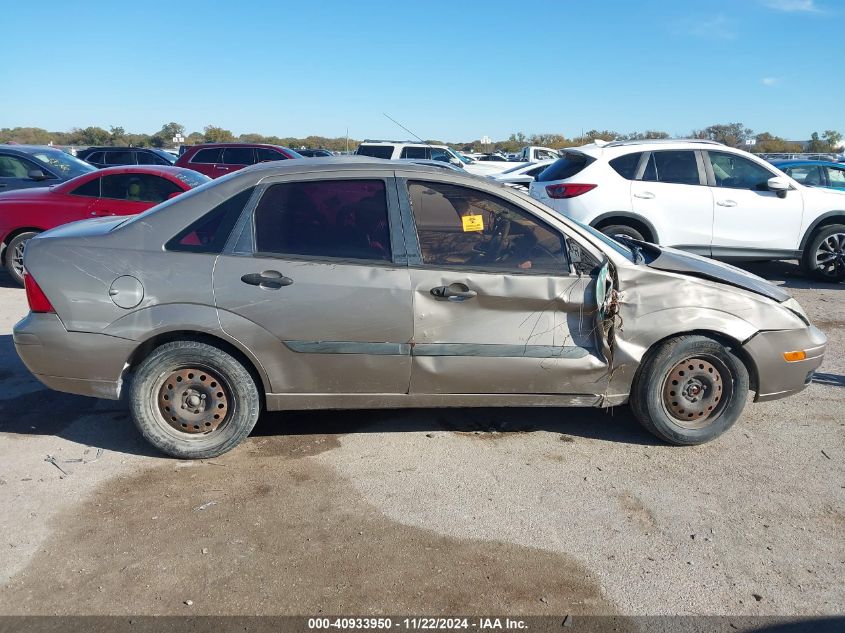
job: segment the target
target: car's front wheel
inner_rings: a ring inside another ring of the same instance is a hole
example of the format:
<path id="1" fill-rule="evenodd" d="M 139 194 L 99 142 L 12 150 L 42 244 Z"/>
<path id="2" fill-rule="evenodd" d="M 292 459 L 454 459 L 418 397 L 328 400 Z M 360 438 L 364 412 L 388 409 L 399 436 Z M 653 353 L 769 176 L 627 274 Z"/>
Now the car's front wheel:
<path id="1" fill-rule="evenodd" d="M 5 260 L 6 270 L 15 282 L 22 286 L 24 285 L 24 270 L 23 261 L 24 251 L 27 241 L 39 233 L 36 231 L 26 231 L 17 235 L 8 243 Z"/>
<path id="2" fill-rule="evenodd" d="M 644 427 L 659 438 L 676 445 L 692 445 L 704 443 L 722 434 L 738 420 L 746 403 L 749 386 L 748 372 L 741 359 L 722 343 L 704 336 L 688 335 L 668 340 L 649 352 L 639 368 L 633 384 L 630 399 L 632 411 Z"/>
<path id="3" fill-rule="evenodd" d="M 802 254 L 801 264 L 805 272 L 822 281 L 839 282 L 845 280 L 845 225 L 837 224 L 821 227 L 808 242 Z"/>
<path id="4" fill-rule="evenodd" d="M 174 457 L 194 459 L 215 457 L 229 451 L 246 438 L 256 423 L 260 413 L 260 397 L 255 381 L 241 362 L 227 352 L 206 343 L 188 340 L 167 343 L 155 349 L 139 366 L 132 380 L 129 397 L 133 419 L 143 437 L 161 451 Z"/>

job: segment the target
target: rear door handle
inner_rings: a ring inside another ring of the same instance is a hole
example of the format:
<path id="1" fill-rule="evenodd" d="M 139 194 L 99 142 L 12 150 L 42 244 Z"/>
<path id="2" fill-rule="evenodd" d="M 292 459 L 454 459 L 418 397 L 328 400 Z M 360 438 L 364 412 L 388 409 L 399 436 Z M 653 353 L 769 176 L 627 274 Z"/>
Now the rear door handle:
<path id="1" fill-rule="evenodd" d="M 216 167 L 221 170 L 229 170 L 229 167 L 225 166 L 217 165 Z"/>
<path id="2" fill-rule="evenodd" d="M 112 212 L 108 211 L 94 210 L 96 211 L 91 211 L 91 216 L 98 217 L 114 216 L 115 214 Z"/>
<path id="3" fill-rule="evenodd" d="M 656 195 L 651 192 L 641 192 L 639 193 L 634 193 L 633 195 L 638 198 L 645 199 L 654 199 Z"/>
<path id="4" fill-rule="evenodd" d="M 293 284 L 293 280 L 279 272 L 274 270 L 269 270 L 258 273 L 252 273 L 246 274 L 241 277 L 241 281 L 247 284 L 257 286 L 266 289 L 275 290 Z"/>
<path id="5" fill-rule="evenodd" d="M 737 205 L 736 201 L 730 200 L 720 200 L 722 201 L 717 201 L 717 205 L 725 207 L 736 207 Z"/>
<path id="6" fill-rule="evenodd" d="M 477 297 L 477 292 L 468 288 L 465 284 L 459 283 L 454 283 L 448 286 L 441 286 L 435 287 L 430 290 L 430 294 L 437 298 L 444 298 L 453 302 L 460 302 Z"/>

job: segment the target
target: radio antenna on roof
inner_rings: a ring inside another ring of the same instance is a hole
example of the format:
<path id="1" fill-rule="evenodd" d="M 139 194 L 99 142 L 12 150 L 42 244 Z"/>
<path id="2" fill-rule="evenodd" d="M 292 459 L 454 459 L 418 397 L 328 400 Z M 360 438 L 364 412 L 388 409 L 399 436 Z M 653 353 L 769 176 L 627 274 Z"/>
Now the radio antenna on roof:
<path id="1" fill-rule="evenodd" d="M 414 136 L 421 144 L 430 145 L 413 132 L 391 117 L 387 113 L 383 113 L 383 115 L 405 131 Z"/>

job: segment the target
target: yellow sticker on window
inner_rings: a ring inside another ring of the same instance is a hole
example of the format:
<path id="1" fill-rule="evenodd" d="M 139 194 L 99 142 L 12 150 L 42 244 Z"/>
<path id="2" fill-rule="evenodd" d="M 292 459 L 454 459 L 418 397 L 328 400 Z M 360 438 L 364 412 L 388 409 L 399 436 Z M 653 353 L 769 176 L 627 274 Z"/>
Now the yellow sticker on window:
<path id="1" fill-rule="evenodd" d="M 484 231 L 483 216 L 481 215 L 474 215 L 470 215 L 462 216 L 463 232 Z"/>

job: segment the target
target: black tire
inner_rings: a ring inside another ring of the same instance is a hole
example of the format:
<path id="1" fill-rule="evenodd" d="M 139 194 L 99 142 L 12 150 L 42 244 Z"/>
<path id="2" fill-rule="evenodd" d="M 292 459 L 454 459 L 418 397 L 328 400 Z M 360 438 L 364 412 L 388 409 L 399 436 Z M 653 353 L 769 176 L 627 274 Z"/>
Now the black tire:
<path id="1" fill-rule="evenodd" d="M 635 416 L 647 430 L 662 440 L 675 445 L 697 445 L 712 440 L 726 431 L 738 420 L 746 404 L 749 387 L 748 371 L 740 358 L 720 342 L 703 336 L 685 335 L 668 340 L 649 352 L 639 367 L 632 386 L 630 405 Z"/>
<path id="2" fill-rule="evenodd" d="M 5 266 L 8 273 L 16 283 L 23 287 L 24 283 L 22 250 L 29 239 L 39 234 L 37 231 L 27 231 L 17 235 L 9 242 L 5 254 Z"/>
<path id="3" fill-rule="evenodd" d="M 140 364 L 131 382 L 129 397 L 132 417 L 138 429 L 145 439 L 165 454 L 178 458 L 195 459 L 216 457 L 232 449 L 250 434 L 260 415 L 261 401 L 258 389 L 252 376 L 239 360 L 217 347 L 196 341 L 176 341 L 159 346 Z M 197 409 L 192 411 L 186 407 L 196 401 Z M 173 405 L 168 414 L 164 410 L 169 404 Z M 218 407 L 223 416 L 217 415 Z"/>
<path id="4" fill-rule="evenodd" d="M 647 241 L 641 232 L 630 226 L 622 224 L 615 224 L 611 225 L 605 226 L 599 230 L 603 233 L 611 237 L 618 235 L 626 236 L 641 241 Z"/>
<path id="5" fill-rule="evenodd" d="M 834 224 L 821 227 L 816 231 L 806 245 L 801 257 L 801 266 L 805 273 L 819 280 L 835 283 L 845 280 L 845 225 L 839 224 Z M 829 262 L 824 261 L 826 258 Z"/>

